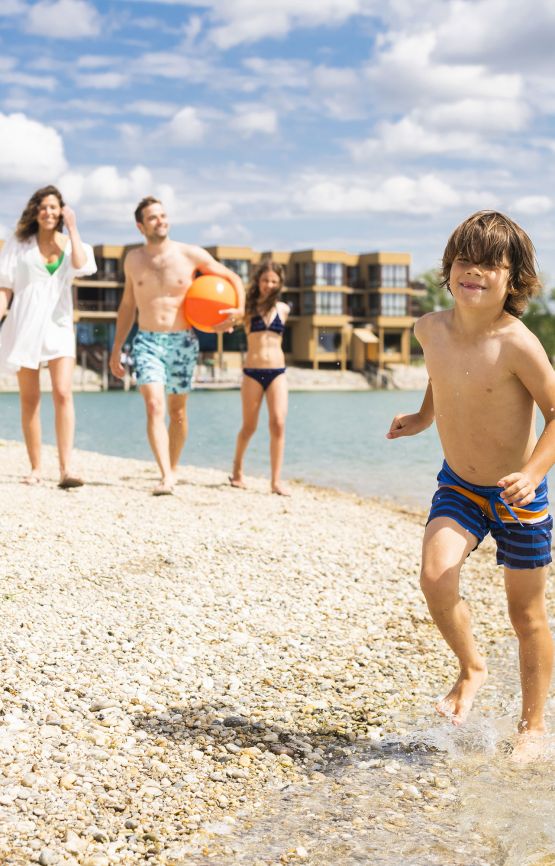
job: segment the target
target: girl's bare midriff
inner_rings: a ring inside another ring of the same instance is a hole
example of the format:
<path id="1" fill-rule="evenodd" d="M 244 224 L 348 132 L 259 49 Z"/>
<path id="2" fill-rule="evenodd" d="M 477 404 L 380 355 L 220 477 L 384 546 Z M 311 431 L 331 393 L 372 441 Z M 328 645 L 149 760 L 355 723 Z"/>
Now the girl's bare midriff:
<path id="1" fill-rule="evenodd" d="M 272 331 L 256 331 L 251 333 L 247 332 L 247 354 L 243 365 L 248 368 L 275 369 L 285 367 L 285 359 L 282 347 L 282 336 Z M 275 309 L 264 316 L 266 324 L 270 324 L 278 312 L 283 320 L 282 308 L 287 306 L 280 301 Z"/>

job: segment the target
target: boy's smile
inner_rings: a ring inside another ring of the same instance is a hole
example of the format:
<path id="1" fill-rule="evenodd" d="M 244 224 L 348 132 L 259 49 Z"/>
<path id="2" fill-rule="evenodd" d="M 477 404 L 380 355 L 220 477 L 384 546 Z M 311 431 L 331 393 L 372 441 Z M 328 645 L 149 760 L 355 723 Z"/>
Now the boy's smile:
<path id="1" fill-rule="evenodd" d="M 503 306 L 509 290 L 509 268 L 503 265 L 477 264 L 462 258 L 456 258 L 452 264 L 450 272 L 450 288 L 454 298 L 460 302 L 470 301 L 472 303 L 476 303 L 475 299 L 481 299 L 487 296 L 489 302 L 495 305 L 499 304 Z"/>

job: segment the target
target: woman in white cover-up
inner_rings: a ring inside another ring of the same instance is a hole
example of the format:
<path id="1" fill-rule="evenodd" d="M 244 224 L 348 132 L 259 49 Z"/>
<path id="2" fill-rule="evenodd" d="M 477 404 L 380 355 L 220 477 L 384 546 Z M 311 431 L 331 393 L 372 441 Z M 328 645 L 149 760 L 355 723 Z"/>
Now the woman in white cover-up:
<path id="1" fill-rule="evenodd" d="M 39 483 L 41 478 L 41 439 L 39 371 L 41 363 L 47 363 L 51 378 L 60 469 L 60 488 L 80 486 L 84 481 L 72 474 L 70 464 L 73 445 L 75 422 L 72 388 L 73 371 L 75 362 L 75 340 L 73 318 L 72 282 L 75 277 L 94 273 L 97 269 L 92 248 L 81 241 L 74 212 L 65 205 L 59 189 L 50 185 L 38 190 L 32 195 L 19 220 L 14 235 L 4 246 L 0 254 L 0 322 L 8 309 L 8 314 L 0 330 L 0 368 L 17 373 L 20 395 L 22 428 L 32 471 L 23 481 L 30 484 Z M 64 222 L 69 236 L 62 234 Z"/>

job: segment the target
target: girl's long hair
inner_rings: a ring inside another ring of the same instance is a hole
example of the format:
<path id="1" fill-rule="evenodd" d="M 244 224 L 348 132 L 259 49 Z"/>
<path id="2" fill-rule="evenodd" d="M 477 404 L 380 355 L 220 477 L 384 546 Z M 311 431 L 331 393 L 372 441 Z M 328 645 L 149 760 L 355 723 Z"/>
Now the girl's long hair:
<path id="1" fill-rule="evenodd" d="M 245 311 L 245 318 L 249 324 L 251 317 L 259 313 L 264 316 L 274 307 L 278 299 L 283 288 L 285 272 L 283 265 L 270 259 L 263 259 L 258 266 L 253 274 L 251 282 L 246 292 Z M 259 280 L 263 274 L 270 271 L 276 273 L 280 281 L 278 287 L 261 301 L 260 295 Z"/>
<path id="2" fill-rule="evenodd" d="M 54 185 L 49 185 L 35 191 L 27 203 L 20 217 L 16 227 L 15 234 L 16 238 L 20 241 L 24 241 L 37 234 L 39 226 L 38 225 L 37 216 L 41 203 L 46 196 L 54 195 L 60 203 L 60 207 L 64 207 L 64 201 L 60 191 Z M 63 230 L 63 218 L 61 215 L 55 230 L 59 231 Z"/>

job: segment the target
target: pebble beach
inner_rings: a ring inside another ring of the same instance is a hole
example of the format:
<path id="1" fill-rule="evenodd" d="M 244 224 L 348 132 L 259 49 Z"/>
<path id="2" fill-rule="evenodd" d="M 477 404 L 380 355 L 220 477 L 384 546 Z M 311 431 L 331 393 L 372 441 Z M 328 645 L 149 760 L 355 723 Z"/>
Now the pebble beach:
<path id="1" fill-rule="evenodd" d="M 19 482 L 28 467 L 23 444 L 0 440 L 0 535 L 2 680 L 0 690 L 0 862 L 3 866 L 149 864 L 328 864 L 338 866 L 379 861 L 320 855 L 291 830 L 276 842 L 278 849 L 243 859 L 238 835 L 271 813 L 277 796 L 286 789 L 326 784 L 333 800 L 330 766 L 348 760 L 356 749 L 374 750 L 374 766 L 396 782 L 396 807 L 374 808 L 371 820 L 352 817 L 338 832 L 358 834 L 363 851 L 372 833 L 399 832 L 416 808 L 431 821 L 457 798 L 456 780 L 447 767 L 427 771 L 389 762 L 378 750 L 382 738 L 407 734 L 407 719 L 426 714 L 455 678 L 455 666 L 437 635 L 417 586 L 424 512 L 292 482 L 290 499 L 269 494 L 268 479 L 249 478 L 247 491 L 232 489 L 221 471 L 184 466 L 174 497 L 151 497 L 158 473 L 152 463 L 76 451 L 75 468 L 88 481 L 82 489 L 57 490 L 55 449 L 45 448 L 44 483 L 31 488 Z M 510 638 L 501 574 L 487 540 L 465 567 L 465 586 L 470 596 L 479 640 L 494 647 Z M 485 703 L 496 704 L 496 685 L 484 689 Z"/>

